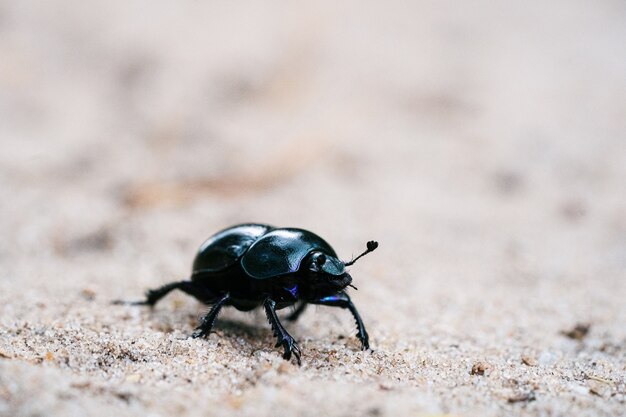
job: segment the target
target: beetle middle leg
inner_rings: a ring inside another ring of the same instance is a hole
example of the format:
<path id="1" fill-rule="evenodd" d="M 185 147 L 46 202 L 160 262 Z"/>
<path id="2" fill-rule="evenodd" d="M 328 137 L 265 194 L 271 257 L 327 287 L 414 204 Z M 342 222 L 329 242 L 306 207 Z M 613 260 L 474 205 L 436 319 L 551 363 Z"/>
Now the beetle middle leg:
<path id="1" fill-rule="evenodd" d="M 286 317 L 286 320 L 291 321 L 296 321 L 304 311 L 305 310 L 307 306 L 307 302 L 303 301 L 302 301 L 291 314 Z"/>
<path id="2" fill-rule="evenodd" d="M 283 359 L 290 360 L 292 353 L 296 358 L 298 365 L 301 365 L 301 352 L 296 342 L 293 338 L 284 328 L 280 322 L 276 312 L 276 303 L 271 298 L 267 298 L 264 302 L 264 307 L 267 317 L 275 336 L 277 339 L 276 347 L 283 346 L 284 350 Z"/>
<path id="3" fill-rule="evenodd" d="M 227 293 L 220 298 L 212 307 L 208 313 L 202 318 L 200 324 L 196 329 L 192 335 L 193 338 L 198 338 L 206 335 L 207 336 L 209 335 L 217 317 L 220 311 L 223 306 L 229 299 L 230 295 Z"/>
<path id="4" fill-rule="evenodd" d="M 146 293 L 146 299 L 141 301 L 129 301 L 117 300 L 113 301 L 113 304 L 144 305 L 153 306 L 161 299 L 174 290 L 178 289 L 192 296 L 202 302 L 206 303 L 210 303 L 216 298 L 214 294 L 208 292 L 206 289 L 192 281 L 179 281 L 175 282 L 169 283 L 155 289 L 149 290 Z"/>
<path id="5" fill-rule="evenodd" d="M 348 294 L 343 291 L 336 294 L 314 301 L 310 301 L 310 303 L 321 305 L 344 308 L 347 308 L 352 314 L 356 322 L 357 328 L 357 337 L 361 342 L 362 346 L 362 350 L 370 350 L 369 341 L 369 337 L 362 320 L 355 306 L 352 302 Z"/>

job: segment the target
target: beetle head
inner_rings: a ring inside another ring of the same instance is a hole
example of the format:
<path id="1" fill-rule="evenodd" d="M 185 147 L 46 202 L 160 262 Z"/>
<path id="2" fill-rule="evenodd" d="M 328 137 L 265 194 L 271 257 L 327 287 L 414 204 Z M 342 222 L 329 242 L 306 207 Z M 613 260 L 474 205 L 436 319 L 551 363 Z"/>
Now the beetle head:
<path id="1" fill-rule="evenodd" d="M 309 297 L 314 298 L 335 294 L 343 290 L 348 286 L 357 287 L 351 286 L 352 278 L 346 271 L 344 267 L 352 265 L 361 257 L 375 250 L 378 246 L 377 241 L 370 241 L 366 243 L 367 249 L 361 254 L 349 262 L 343 262 L 333 256 L 328 255 L 320 251 L 315 251 L 309 254 L 302 263 L 300 270 L 305 280 L 305 284 L 308 288 Z"/>
<path id="2" fill-rule="evenodd" d="M 316 298 L 321 297 L 339 292 L 346 288 L 351 283 L 352 279 L 345 269 L 344 263 L 334 257 L 319 251 L 314 251 L 307 256 L 303 261 L 300 270 L 301 275 L 304 280 L 311 298 Z"/>

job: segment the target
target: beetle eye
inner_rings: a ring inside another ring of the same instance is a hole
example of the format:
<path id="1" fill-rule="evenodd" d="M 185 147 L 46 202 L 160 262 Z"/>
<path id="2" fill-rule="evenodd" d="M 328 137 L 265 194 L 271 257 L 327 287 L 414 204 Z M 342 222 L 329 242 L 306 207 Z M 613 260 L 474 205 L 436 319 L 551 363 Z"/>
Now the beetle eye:
<path id="1" fill-rule="evenodd" d="M 321 267 L 326 261 L 326 256 L 324 254 L 320 254 L 317 258 L 316 263 Z"/>

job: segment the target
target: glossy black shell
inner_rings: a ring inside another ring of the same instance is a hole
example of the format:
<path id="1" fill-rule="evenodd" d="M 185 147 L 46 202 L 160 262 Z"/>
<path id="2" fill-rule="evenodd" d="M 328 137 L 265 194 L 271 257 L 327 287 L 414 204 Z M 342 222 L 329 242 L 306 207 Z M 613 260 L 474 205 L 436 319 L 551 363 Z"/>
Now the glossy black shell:
<path id="1" fill-rule="evenodd" d="M 337 259 L 337 255 L 333 249 L 325 240 L 313 233 L 305 230 L 293 228 L 276 228 L 263 224 L 240 224 L 221 231 L 207 239 L 200 248 L 193 264 L 193 274 L 204 273 L 218 273 L 238 264 L 247 275 L 255 279 L 265 279 L 297 272 L 302 261 L 308 254 L 314 251 L 320 251 L 327 255 L 327 260 L 322 269 L 327 273 L 334 275 L 340 275 L 345 272 L 344 263 Z"/>

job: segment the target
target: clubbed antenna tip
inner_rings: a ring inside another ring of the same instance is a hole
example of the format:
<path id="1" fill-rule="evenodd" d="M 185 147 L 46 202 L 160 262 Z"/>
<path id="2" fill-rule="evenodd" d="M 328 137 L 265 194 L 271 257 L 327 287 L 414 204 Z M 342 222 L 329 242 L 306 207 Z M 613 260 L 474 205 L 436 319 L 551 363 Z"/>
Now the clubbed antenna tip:
<path id="1" fill-rule="evenodd" d="M 374 241 L 368 241 L 366 245 L 367 249 L 367 250 L 349 262 L 345 263 L 345 266 L 349 266 L 354 264 L 358 259 L 371 252 L 375 250 L 378 246 L 378 242 Z"/>

